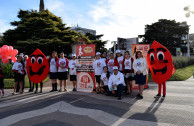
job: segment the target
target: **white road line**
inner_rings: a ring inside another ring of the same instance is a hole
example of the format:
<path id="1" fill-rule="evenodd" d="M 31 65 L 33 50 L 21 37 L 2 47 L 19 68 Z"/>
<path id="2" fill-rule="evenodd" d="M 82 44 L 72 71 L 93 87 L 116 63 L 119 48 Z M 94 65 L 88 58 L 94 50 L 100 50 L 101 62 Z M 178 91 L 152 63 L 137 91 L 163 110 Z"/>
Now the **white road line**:
<path id="1" fill-rule="evenodd" d="M 80 98 L 71 102 L 68 102 L 71 104 L 81 100 L 85 98 Z"/>

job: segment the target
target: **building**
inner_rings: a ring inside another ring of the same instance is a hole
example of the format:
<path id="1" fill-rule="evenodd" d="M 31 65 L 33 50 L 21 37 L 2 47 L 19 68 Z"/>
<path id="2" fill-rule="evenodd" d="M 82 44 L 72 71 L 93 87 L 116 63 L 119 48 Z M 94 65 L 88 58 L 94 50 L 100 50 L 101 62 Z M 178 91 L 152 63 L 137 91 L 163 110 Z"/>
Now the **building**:
<path id="1" fill-rule="evenodd" d="M 86 33 L 89 33 L 93 35 L 96 35 L 96 30 L 89 29 L 78 27 L 80 26 L 75 26 L 77 27 L 73 27 L 69 29 L 71 30 L 82 33 L 84 35 L 86 35 Z"/>
<path id="2" fill-rule="evenodd" d="M 130 38 L 122 38 L 118 37 L 117 40 L 118 47 L 117 47 L 120 51 L 121 49 L 121 51 L 123 55 L 126 50 L 130 52 L 131 55 L 132 53 L 132 45 L 135 44 L 139 44 L 139 40 L 138 37 Z"/>

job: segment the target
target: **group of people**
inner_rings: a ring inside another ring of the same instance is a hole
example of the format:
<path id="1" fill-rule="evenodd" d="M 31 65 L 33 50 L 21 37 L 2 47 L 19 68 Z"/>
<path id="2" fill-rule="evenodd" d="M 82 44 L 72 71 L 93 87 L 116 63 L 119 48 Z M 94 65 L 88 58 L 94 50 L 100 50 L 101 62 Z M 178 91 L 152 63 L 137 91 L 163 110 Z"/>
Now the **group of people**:
<path id="1" fill-rule="evenodd" d="M 122 99 L 122 95 L 124 91 L 129 95 L 132 93 L 132 88 L 135 83 L 139 85 L 139 94 L 136 96 L 141 99 L 143 98 L 143 88 L 146 83 L 147 67 L 147 63 L 145 59 L 140 51 L 136 52 L 135 59 L 130 55 L 129 51 L 126 51 L 123 57 L 120 50 L 116 50 L 116 58 L 113 53 L 110 54 L 110 58 L 107 59 L 106 52 L 101 55 L 100 51 L 96 53 L 96 58 L 93 64 L 93 67 L 95 71 L 96 85 L 97 83 L 96 89 L 94 89 L 94 92 L 99 93 L 103 93 L 109 96 L 110 95 L 118 96 L 118 99 Z M 69 72 L 70 76 L 70 80 L 73 84 L 73 90 L 71 91 L 76 91 L 76 79 L 77 81 L 76 73 L 76 69 L 80 66 L 76 61 L 76 54 L 72 54 L 72 58 L 73 59 L 69 60 L 65 57 L 63 52 L 60 53 L 60 58 L 58 58 L 57 52 L 53 51 L 50 56 L 48 60 L 50 71 L 49 73 L 52 84 L 52 88 L 51 92 L 56 91 L 67 91 L 66 86 Z M 14 73 L 15 82 L 13 95 L 18 92 L 22 94 L 24 90 L 25 84 L 25 80 L 24 78 L 27 74 L 26 65 L 28 57 L 27 55 L 23 56 L 22 54 L 17 56 L 17 61 L 13 65 L 12 69 Z M 30 87 L 29 92 L 38 93 L 38 86 L 37 82 L 36 85 L 29 80 Z M 40 84 L 40 93 L 42 93 L 43 83 L 42 81 Z M 59 81 L 59 90 L 57 87 L 57 78 Z M 0 80 L 3 75 L 0 69 Z M 36 86 L 36 90 L 34 92 L 34 85 Z M 2 91 L 4 94 L 3 90 Z"/>
<path id="2" fill-rule="evenodd" d="M 146 85 L 147 67 L 147 62 L 145 58 L 144 59 L 141 51 L 137 51 L 135 55 L 136 56 L 135 58 L 131 57 L 129 51 L 124 52 L 124 58 L 120 50 L 116 50 L 116 56 L 115 58 L 113 53 L 110 54 L 110 58 L 108 59 L 99 57 L 101 56 L 100 52 L 96 52 L 96 59 L 93 65 L 93 67 L 95 71 L 96 82 L 98 86 L 96 89 L 97 94 L 98 93 L 104 93 L 109 96 L 109 95 L 113 95 L 119 99 L 122 99 L 122 95 L 124 90 L 126 94 L 130 95 L 132 92 L 132 88 L 134 83 L 139 85 L 139 93 L 136 98 L 143 99 L 143 90 L 145 83 Z"/>

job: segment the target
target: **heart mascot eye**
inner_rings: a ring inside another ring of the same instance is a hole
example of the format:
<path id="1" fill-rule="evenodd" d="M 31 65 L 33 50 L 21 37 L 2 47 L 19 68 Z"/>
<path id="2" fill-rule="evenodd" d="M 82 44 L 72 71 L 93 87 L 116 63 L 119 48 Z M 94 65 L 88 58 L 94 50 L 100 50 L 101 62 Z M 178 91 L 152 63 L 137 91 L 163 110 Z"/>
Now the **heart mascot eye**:
<path id="1" fill-rule="evenodd" d="M 31 63 L 34 64 L 36 60 L 35 57 L 31 57 Z"/>
<path id="2" fill-rule="evenodd" d="M 150 60 L 153 61 L 154 61 L 154 54 L 152 52 L 150 55 Z"/>
<path id="3" fill-rule="evenodd" d="M 164 60 L 164 56 L 165 57 L 163 52 L 158 52 L 157 55 L 158 60 Z"/>
<path id="4" fill-rule="evenodd" d="M 43 58 L 42 57 L 38 57 L 37 62 L 40 64 L 44 63 L 43 62 Z"/>

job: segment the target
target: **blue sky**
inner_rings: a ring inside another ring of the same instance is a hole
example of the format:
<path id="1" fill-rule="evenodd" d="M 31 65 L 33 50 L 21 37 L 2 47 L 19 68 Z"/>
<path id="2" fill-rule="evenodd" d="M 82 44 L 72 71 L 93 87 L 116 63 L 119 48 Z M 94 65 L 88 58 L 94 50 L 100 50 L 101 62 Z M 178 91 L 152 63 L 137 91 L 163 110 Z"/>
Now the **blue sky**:
<path id="1" fill-rule="evenodd" d="M 187 21 L 189 25 L 191 25 L 190 29 L 190 33 L 194 33 L 194 26 L 192 26 L 194 19 L 194 15 L 191 15 L 190 18 L 186 18 L 185 15 L 186 12 L 183 9 L 185 6 L 194 4 L 194 0 L 44 0 L 45 4 L 45 8 L 49 9 L 53 13 L 58 16 L 62 18 L 64 23 L 68 26 L 78 25 L 85 28 L 94 29 L 97 31 L 97 34 L 104 34 L 103 40 L 110 40 L 106 47 L 111 47 L 110 41 L 117 40 L 117 37 L 122 37 L 129 38 L 136 37 L 141 34 L 144 34 L 144 28 L 146 24 L 150 24 L 155 22 L 162 18 L 167 19 L 175 20 L 180 22 Z M 4 32 L 8 29 L 13 28 L 9 23 L 15 20 L 18 20 L 17 15 L 19 8 L 26 10 L 32 9 L 39 10 L 39 4 L 40 0 L 0 0 L 0 33 Z"/>

